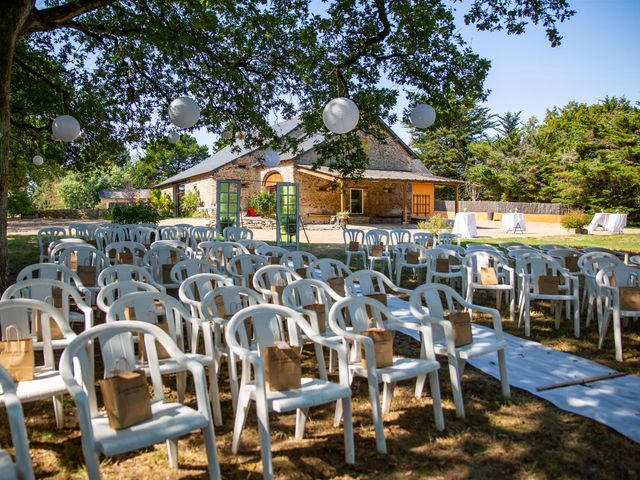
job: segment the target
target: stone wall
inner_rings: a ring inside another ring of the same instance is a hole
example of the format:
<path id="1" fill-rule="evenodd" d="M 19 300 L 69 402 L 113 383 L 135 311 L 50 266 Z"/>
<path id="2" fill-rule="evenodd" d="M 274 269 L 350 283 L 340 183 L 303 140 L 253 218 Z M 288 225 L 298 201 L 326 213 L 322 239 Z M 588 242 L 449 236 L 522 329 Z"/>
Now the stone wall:
<path id="1" fill-rule="evenodd" d="M 296 172 L 295 179 L 300 185 L 300 213 L 301 217 L 305 223 L 328 223 L 329 218 L 323 215 L 334 216 L 340 209 L 340 194 L 338 189 L 332 190 L 330 187 L 330 181 L 306 173 Z M 348 203 L 344 208 L 348 210 Z"/>

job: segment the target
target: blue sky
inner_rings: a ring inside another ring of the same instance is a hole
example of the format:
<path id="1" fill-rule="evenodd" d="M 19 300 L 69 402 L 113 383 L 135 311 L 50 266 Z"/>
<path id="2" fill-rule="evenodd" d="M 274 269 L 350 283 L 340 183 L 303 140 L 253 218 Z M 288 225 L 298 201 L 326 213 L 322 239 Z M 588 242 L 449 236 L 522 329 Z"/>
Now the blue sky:
<path id="1" fill-rule="evenodd" d="M 460 31 L 474 51 L 493 62 L 484 87 L 492 91 L 485 105 L 495 114 L 521 111 L 524 119 L 535 116 L 542 121 L 548 108 L 565 105 L 572 100 L 593 104 L 606 96 L 625 96 L 632 101 L 640 101 L 640 0 L 571 0 L 572 8 L 578 12 L 569 20 L 558 27 L 564 39 L 559 47 L 551 48 L 543 28 L 530 26 L 525 34 L 519 36 L 509 35 L 503 32 L 479 32 L 475 28 L 465 26 L 462 20 L 465 4 L 456 4 L 460 20 Z M 195 134 L 200 143 L 209 146 L 215 141 L 215 136 L 202 129 Z M 392 127 L 405 141 L 409 141 L 409 134 L 399 123 Z M 408 104 L 401 98 L 396 109 L 399 117 Z"/>

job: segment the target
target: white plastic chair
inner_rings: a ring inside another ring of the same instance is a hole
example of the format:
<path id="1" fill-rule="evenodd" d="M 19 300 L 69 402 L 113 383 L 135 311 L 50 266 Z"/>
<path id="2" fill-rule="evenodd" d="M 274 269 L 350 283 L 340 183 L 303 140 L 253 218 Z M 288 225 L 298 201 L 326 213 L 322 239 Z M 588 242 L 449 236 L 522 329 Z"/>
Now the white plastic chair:
<path id="1" fill-rule="evenodd" d="M 499 247 L 503 249 L 503 250 L 507 250 L 514 247 L 518 247 L 533 248 L 531 245 L 520 242 L 512 241 L 508 242 L 505 242 L 499 243 Z"/>
<path id="2" fill-rule="evenodd" d="M 147 249 L 143 244 L 131 241 L 126 241 L 122 242 L 119 242 L 107 244 L 105 247 L 104 252 L 112 261 L 114 265 L 120 264 L 118 254 L 127 253 L 131 253 L 133 256 L 133 261 L 135 265 L 142 266 L 145 253 L 146 253 Z"/>
<path id="3" fill-rule="evenodd" d="M 244 227 L 234 227 L 225 227 L 222 232 L 225 241 L 236 241 L 246 239 L 253 239 L 254 235 L 252 230 L 248 228 Z"/>
<path id="4" fill-rule="evenodd" d="M 174 240 L 182 242 L 187 245 L 189 244 L 189 233 L 187 228 L 177 225 L 172 226 L 164 226 L 159 228 L 159 234 L 161 240 Z"/>
<path id="5" fill-rule="evenodd" d="M 510 399 L 510 392 L 505 353 L 506 343 L 503 337 L 500 314 L 496 309 L 475 305 L 465 300 L 453 288 L 440 284 L 421 285 L 414 290 L 410 298 L 410 309 L 413 316 L 429 329 L 428 338 L 432 338 L 436 355 L 446 355 L 448 359 L 449 371 L 457 417 L 465 418 L 464 402 L 462 392 L 462 376 L 467 359 L 495 352 L 497 353 L 502 393 L 505 400 Z M 474 338 L 472 344 L 456 347 L 451 322 L 445 318 L 445 307 L 448 312 L 466 311 L 471 314 L 475 311 L 491 314 L 493 325 L 493 337 Z"/>
<path id="6" fill-rule="evenodd" d="M 291 283 L 302 278 L 299 274 L 292 270 L 288 267 L 283 265 L 267 265 L 258 269 L 253 276 L 252 283 L 252 288 L 261 294 L 266 301 L 273 304 L 282 304 L 281 299 L 281 293 L 284 288 Z"/>
<path id="7" fill-rule="evenodd" d="M 515 320 L 515 305 L 516 289 L 515 270 L 508 265 L 508 261 L 501 254 L 489 251 L 476 250 L 478 251 L 468 251 L 463 261 L 463 264 L 466 270 L 466 300 L 469 304 L 473 304 L 474 294 L 476 290 L 494 291 L 496 294 L 496 309 L 500 311 L 502 292 L 506 293 L 506 299 L 509 303 L 510 318 L 511 322 Z M 493 285 L 489 284 L 483 284 L 481 281 L 481 268 L 494 268 L 498 283 Z"/>
<path id="8" fill-rule="evenodd" d="M 365 241 L 367 253 L 366 255 L 369 262 L 369 269 L 374 270 L 377 261 L 381 262 L 383 274 L 385 264 L 386 264 L 390 278 L 393 274 L 392 272 L 391 255 L 389 248 L 389 234 L 386 230 L 378 229 L 373 229 L 366 232 L 365 237 Z M 373 246 L 380 245 L 384 242 L 381 255 L 373 256 Z"/>
<path id="9" fill-rule="evenodd" d="M 42 263 L 49 261 L 47 250 L 50 244 L 51 243 L 62 238 L 66 235 L 66 230 L 61 227 L 46 227 L 38 230 L 37 235 L 38 242 L 39 248 L 39 262 Z"/>
<path id="10" fill-rule="evenodd" d="M 222 272 L 221 268 L 214 262 L 210 261 L 195 259 L 186 259 L 176 263 L 172 268 L 170 274 L 173 283 L 179 285 L 188 278 L 199 273 L 212 273 L 221 274 Z"/>
<path id="11" fill-rule="evenodd" d="M 166 291 L 165 287 L 156 281 L 153 277 L 150 271 L 146 268 L 133 265 L 116 265 L 108 267 L 100 272 L 97 281 L 97 286 L 102 288 L 111 283 L 123 281 L 135 281 L 147 283 L 153 286 L 159 291 L 163 293 Z"/>
<path id="12" fill-rule="evenodd" d="M 190 234 L 190 245 L 193 250 L 196 250 L 199 244 L 203 242 L 213 242 L 218 240 L 218 235 L 216 229 L 212 227 L 200 226 L 196 226 L 191 229 Z"/>
<path id="13" fill-rule="evenodd" d="M 70 223 L 69 226 L 69 235 L 70 237 L 82 239 L 86 241 L 95 241 L 95 232 L 99 225 L 92 224 L 76 223 Z"/>
<path id="14" fill-rule="evenodd" d="M 425 232 L 414 232 L 413 235 L 413 243 L 420 245 L 426 248 L 433 247 L 437 244 L 437 236 L 431 233 Z"/>
<path id="15" fill-rule="evenodd" d="M 329 258 L 320 258 L 310 264 L 308 270 L 309 275 L 308 278 L 316 279 L 328 283 L 328 287 L 335 291 L 336 294 L 343 297 L 345 295 L 344 286 L 344 279 L 349 276 L 352 272 L 348 266 L 341 261 Z M 341 279 L 342 286 L 338 285 L 331 285 L 333 279 Z M 335 288 L 337 288 L 341 291 L 336 291 Z"/>
<path id="16" fill-rule="evenodd" d="M 244 254 L 249 254 L 248 250 L 242 245 L 236 242 L 215 242 L 208 251 L 208 258 L 217 261 L 221 267 L 227 268 L 230 261 L 236 256 Z"/>
<path id="17" fill-rule="evenodd" d="M 360 270 L 353 273 L 346 278 L 345 283 L 346 292 L 348 296 L 365 295 L 378 295 L 383 294 L 388 295 L 389 291 L 397 295 L 409 295 L 412 291 L 401 287 L 392 282 L 392 280 L 380 272 L 372 270 Z"/>
<path id="18" fill-rule="evenodd" d="M 242 245 L 250 252 L 248 253 L 257 253 L 256 249 L 261 246 L 268 245 L 267 243 L 261 240 L 257 240 L 252 238 L 249 238 L 245 239 L 240 239 L 236 242 Z"/>
<path id="19" fill-rule="evenodd" d="M 144 322 L 122 321 L 100 325 L 78 336 L 63 353 L 60 363 L 62 377 L 76 405 L 81 434 L 82 449 L 89 479 L 94 480 L 100 479 L 99 454 L 110 457 L 156 444 L 166 440 L 170 467 L 177 467 L 177 439 L 193 431 L 201 429 L 203 433 L 210 479 L 221 479 L 216 449 L 215 436 L 207 394 L 206 378 L 202 365 L 180 351 L 170 336 L 155 326 Z M 85 344 L 97 340 L 100 345 L 106 373 L 121 367 L 122 359 L 132 366 L 136 364 L 131 337 L 142 332 L 149 359 L 149 372 L 153 386 L 152 417 L 132 427 L 116 430 L 109 427 L 106 414 L 98 411 L 94 375 L 84 367 L 87 363 Z M 193 375 L 197 408 L 167 401 L 163 392 L 162 377 L 163 371 L 157 359 L 156 342 L 162 345 L 177 368 Z"/>
<path id="20" fill-rule="evenodd" d="M 420 280 L 420 274 L 424 269 L 426 277 L 427 262 L 426 264 L 427 257 L 426 255 L 427 249 L 420 245 L 412 243 L 402 243 L 395 246 L 396 254 L 395 264 L 396 282 L 397 286 L 401 284 L 402 272 L 403 269 L 408 268 L 412 269 L 417 275 L 419 282 Z M 418 252 L 418 257 L 417 262 L 409 263 L 409 259 L 407 258 L 408 252 Z"/>
<path id="21" fill-rule="evenodd" d="M 189 306 L 192 315 L 201 319 L 205 319 L 202 311 L 201 300 L 211 291 L 223 286 L 229 286 L 233 285 L 233 280 L 226 276 L 220 274 L 210 273 L 198 273 L 187 278 L 180 284 L 179 291 L 179 297 L 180 301 Z"/>
<path id="22" fill-rule="evenodd" d="M 295 438 L 302 439 L 309 408 L 338 401 L 344 412 L 344 425 L 345 459 L 348 464 L 353 464 L 355 460 L 351 408 L 351 391 L 348 378 L 347 355 L 345 346 L 330 341 L 316 334 L 300 313 L 286 307 L 274 305 L 256 305 L 242 310 L 233 316 L 226 328 L 226 340 L 229 348 L 251 368 L 243 368 L 232 442 L 232 450 L 234 454 L 238 453 L 242 430 L 247 416 L 250 402 L 255 400 L 258 419 L 258 425 L 264 478 L 271 479 L 274 475 L 271 453 L 269 418 L 269 412 L 283 413 L 294 410 L 297 412 Z M 284 391 L 269 391 L 266 386 L 263 360 L 260 355 L 260 348 L 272 346 L 276 340 L 284 340 L 274 328 L 282 318 L 288 325 L 298 327 L 312 341 L 337 351 L 340 383 L 329 382 L 318 378 L 303 377 L 299 389 Z M 251 346 L 246 336 L 245 321 L 250 318 L 256 335 L 256 342 Z"/>
<path id="23" fill-rule="evenodd" d="M 152 273 L 154 280 L 167 288 L 178 288 L 179 285 L 165 285 L 165 280 L 163 277 L 163 265 L 174 264 L 174 265 L 184 260 L 188 260 L 190 257 L 185 251 L 175 246 L 167 245 L 160 245 L 152 244 L 152 247 L 144 254 L 143 263 L 149 270 Z"/>
<path id="24" fill-rule="evenodd" d="M 137 225 L 133 225 L 129 227 L 129 240 L 135 242 L 143 244 L 147 249 L 150 248 L 151 244 L 158 240 L 159 240 L 159 233 L 157 227 L 152 227 Z"/>
<path id="25" fill-rule="evenodd" d="M 107 244 L 126 241 L 128 240 L 128 234 L 126 229 L 121 225 L 113 225 L 107 228 L 101 226 L 95 230 L 95 235 L 96 247 L 103 253 Z"/>
<path id="26" fill-rule="evenodd" d="M 111 266 L 111 262 L 107 256 L 95 248 L 88 246 L 75 246 L 66 249 L 60 254 L 59 263 L 71 269 L 73 261 L 79 266 L 86 266 L 95 268 L 95 277 L 92 282 L 85 285 L 83 280 L 83 286 L 92 292 L 92 298 L 99 290 L 97 283 L 97 279 L 101 271 Z M 93 303 L 93 297 L 91 302 Z"/>
<path id="27" fill-rule="evenodd" d="M 66 249 L 76 245 L 92 246 L 83 239 L 75 238 L 65 238 L 57 240 L 50 243 L 47 250 L 47 254 L 49 261 L 53 263 L 57 263 L 61 252 Z"/>
<path id="28" fill-rule="evenodd" d="M 120 281 L 106 285 L 99 292 L 96 299 L 96 304 L 97 308 L 106 314 L 113 303 L 124 296 L 129 294 L 141 292 L 158 292 L 159 290 L 151 284 L 131 280 L 129 281 Z"/>
<path id="29" fill-rule="evenodd" d="M 0 448 L 0 478 L 5 479 L 34 480 L 35 478 L 29 451 L 29 445 L 22 405 L 16 393 L 16 387 L 7 371 L 0 365 L 0 405 L 4 405 L 6 409 L 13 448 L 15 452 L 16 461 L 15 464 L 6 450 Z"/>
<path id="30" fill-rule="evenodd" d="M 457 287 L 462 288 L 464 283 L 465 273 L 462 268 L 463 257 L 454 249 L 448 248 L 450 245 L 439 245 L 438 247 L 424 252 L 426 258 L 427 268 L 425 283 L 436 283 L 442 281 L 446 282 Z M 438 260 L 448 262 L 445 271 L 438 271 Z"/>
<path id="31" fill-rule="evenodd" d="M 452 244 L 455 242 L 459 247 L 460 243 L 461 237 L 459 234 L 447 233 L 439 233 L 438 236 L 438 244 L 443 245 Z"/>
<path id="32" fill-rule="evenodd" d="M 252 277 L 260 268 L 266 266 L 266 261 L 264 257 L 258 255 L 246 254 L 241 254 L 233 257 L 227 264 L 227 270 L 229 274 L 233 279 L 235 284 L 251 288 L 253 284 Z"/>
<path id="33" fill-rule="evenodd" d="M 623 263 L 620 259 L 614 255 L 606 252 L 594 251 L 582 255 L 578 260 L 578 266 L 584 278 L 584 287 L 582 300 L 583 304 L 583 312 L 586 304 L 587 311 L 586 326 L 589 326 L 593 317 L 594 303 L 596 307 L 596 316 L 599 323 L 602 321 L 602 306 L 599 301 L 598 288 L 596 282 L 596 276 L 600 269 L 611 266 L 614 266 Z"/>
<path id="34" fill-rule="evenodd" d="M 37 263 L 25 267 L 16 275 L 16 283 L 37 278 L 44 279 L 58 280 L 69 284 L 81 293 L 87 302 L 91 301 L 90 291 L 83 286 L 81 281 L 76 272 L 69 268 L 63 265 L 51 263 Z"/>
<path id="35" fill-rule="evenodd" d="M 407 229 L 401 228 L 392 228 L 389 232 L 390 244 L 390 248 L 391 252 L 395 255 L 397 245 L 402 244 L 412 243 L 412 238 L 411 231 Z"/>
<path id="36" fill-rule="evenodd" d="M 280 258 L 280 264 L 288 267 L 297 272 L 301 277 L 306 278 L 309 265 L 317 259 L 316 256 L 308 252 L 298 250 L 296 251 L 289 251 Z"/>
<path id="37" fill-rule="evenodd" d="M 621 264 L 607 266 L 601 269 L 596 276 L 596 282 L 598 289 L 598 294 L 599 298 L 602 303 L 603 319 L 599 324 L 599 339 L 598 348 L 601 349 L 603 345 L 612 316 L 613 318 L 613 324 L 615 351 L 616 360 L 621 362 L 623 361 L 622 338 L 622 328 L 621 319 L 633 318 L 637 320 L 640 316 L 640 309 L 630 309 L 624 308 L 621 304 L 621 287 L 640 287 L 640 269 Z M 615 282 L 610 281 L 611 277 L 615 278 Z"/>
<path id="38" fill-rule="evenodd" d="M 261 255 L 267 257 L 275 257 L 279 258 L 290 252 L 287 249 L 272 245 L 267 244 L 256 247 L 255 252 L 256 254 Z"/>
<path id="39" fill-rule="evenodd" d="M 343 231 L 343 236 L 346 259 L 346 263 L 351 269 L 351 264 L 352 256 L 357 258 L 362 256 L 362 265 L 365 269 L 367 265 L 367 251 L 365 243 L 365 233 L 363 230 L 352 228 L 348 228 Z M 358 242 L 358 246 L 357 250 L 353 251 L 349 248 L 351 242 Z"/>
<path id="40" fill-rule="evenodd" d="M 441 403 L 438 374 L 439 364 L 436 360 L 432 344 L 428 336 L 428 328 L 419 324 L 399 321 L 384 305 L 374 299 L 363 297 L 348 297 L 335 302 L 329 313 L 329 323 L 332 330 L 343 339 L 343 344 L 349 353 L 349 384 L 356 377 L 367 378 L 376 438 L 376 450 L 383 454 L 387 453 L 382 414 L 390 411 L 394 388 L 397 382 L 416 378 L 415 395 L 417 399 L 421 396 L 427 374 L 429 376 L 435 423 L 438 430 L 444 430 L 444 420 Z M 394 356 L 392 366 L 377 368 L 373 339 L 361 334 L 368 329 L 370 324 L 369 311 L 374 311 L 373 326 L 393 330 L 409 329 L 419 331 L 422 339 L 421 358 L 405 358 Z M 384 387 L 382 406 L 379 397 L 379 383 L 383 383 Z M 362 351 L 363 347 L 367 361 L 365 369 L 362 362 Z M 344 316 L 345 309 L 349 311 L 349 322 Z M 336 420 L 339 420 L 340 408 L 336 412 Z"/>
<path id="41" fill-rule="evenodd" d="M 519 278 L 521 287 L 519 301 L 519 318 L 518 325 L 520 326 L 524 318 L 525 336 L 530 336 L 530 305 L 533 300 L 549 300 L 560 305 L 554 305 L 555 313 L 556 329 L 559 329 L 562 303 L 566 306 L 566 316 L 569 320 L 573 307 L 574 333 L 575 338 L 580 338 L 579 278 L 571 274 L 556 261 L 546 257 L 529 255 L 520 258 L 516 264 L 516 273 Z M 544 294 L 539 292 L 539 281 L 540 277 L 548 274 L 560 277 L 559 294 Z"/>
<path id="42" fill-rule="evenodd" d="M 22 403 L 32 402 L 49 398 L 53 399 L 54 412 L 57 429 L 64 427 L 63 395 L 67 393 L 67 389 L 57 369 L 52 345 L 50 325 L 48 321 L 43 321 L 42 326 L 43 337 L 42 346 L 43 352 L 41 365 L 36 364 L 34 379 L 29 381 L 22 381 L 17 383 L 16 394 Z M 50 319 L 56 322 L 65 339 L 72 339 L 75 335 L 59 311 L 47 303 L 38 300 L 26 299 L 15 299 L 0 301 L 0 334 L 3 338 L 9 325 L 15 326 L 18 330 L 21 339 L 33 337 L 31 323 L 37 311 L 43 320 Z M 93 365 L 87 361 L 87 365 Z"/>

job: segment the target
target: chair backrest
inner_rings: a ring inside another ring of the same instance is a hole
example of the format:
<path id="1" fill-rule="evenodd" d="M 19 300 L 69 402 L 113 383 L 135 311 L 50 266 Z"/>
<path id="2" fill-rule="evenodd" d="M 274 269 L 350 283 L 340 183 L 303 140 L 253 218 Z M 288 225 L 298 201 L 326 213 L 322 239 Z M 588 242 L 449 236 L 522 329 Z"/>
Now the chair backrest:
<path id="1" fill-rule="evenodd" d="M 77 238 L 71 239 L 67 238 L 52 241 L 47 249 L 47 253 L 50 262 L 55 263 L 58 261 L 60 252 L 75 245 L 86 246 L 92 246 L 85 241 L 85 240 Z"/>
<path id="2" fill-rule="evenodd" d="M 91 284 L 84 286 L 88 287 L 92 287 L 96 285 L 97 279 L 101 271 L 112 265 L 109 259 L 105 254 L 90 246 L 73 246 L 73 247 L 66 249 L 60 254 L 59 263 L 72 269 L 74 262 L 78 267 L 83 266 L 95 267 L 95 278 Z M 86 283 L 84 280 L 82 284 Z"/>
<path id="3" fill-rule="evenodd" d="M 330 309 L 334 302 L 343 298 L 338 295 L 324 282 L 314 279 L 301 279 L 290 283 L 284 288 L 282 295 L 282 304 L 300 312 L 304 308 L 309 305 L 324 305 L 327 313 Z"/>
<path id="4" fill-rule="evenodd" d="M 175 225 L 173 226 L 164 226 L 159 228 L 160 240 L 176 240 L 188 244 L 189 240 L 189 233 L 187 229 L 182 226 Z"/>
<path id="5" fill-rule="evenodd" d="M 254 235 L 252 230 L 248 228 L 244 227 L 236 227 L 230 226 L 224 228 L 223 232 L 223 236 L 225 241 L 237 241 L 243 239 L 253 239 Z"/>
<path id="6" fill-rule="evenodd" d="M 280 260 L 280 264 L 288 266 L 293 269 L 300 269 L 308 267 L 311 263 L 318 259 L 316 256 L 308 252 L 298 250 L 296 251 L 289 251 L 285 254 L 283 254 Z"/>
<path id="7" fill-rule="evenodd" d="M 474 282 L 479 282 L 481 268 L 494 267 L 498 273 L 506 267 L 509 267 L 509 262 L 504 256 L 497 252 L 480 250 L 468 252 L 467 253 L 463 260 L 463 265 L 469 269 L 470 279 Z"/>
<path id="8" fill-rule="evenodd" d="M 415 232 L 413 235 L 413 242 L 424 247 L 430 247 L 428 246 L 434 247 L 437 242 L 437 236 L 431 233 L 425 232 Z"/>
<path id="9" fill-rule="evenodd" d="M 352 296 L 341 299 L 334 303 L 329 312 L 329 323 L 332 330 L 350 331 L 357 334 L 372 327 L 379 328 L 385 328 L 385 320 L 395 317 L 385 305 L 375 299 L 361 296 Z M 352 354 L 357 358 L 352 357 L 352 360 L 357 360 L 361 358 L 361 350 L 358 346 Z M 344 313 L 348 311 L 348 315 Z"/>
<path id="10" fill-rule="evenodd" d="M 419 244 L 413 243 L 400 243 L 395 246 L 396 254 L 396 261 L 404 264 L 408 264 L 406 256 L 408 252 L 418 252 L 418 262 L 412 264 L 417 265 L 425 263 L 426 259 L 426 253 L 428 250 L 423 246 Z"/>
<path id="11" fill-rule="evenodd" d="M 389 231 L 391 245 L 394 246 L 404 243 L 411 243 L 411 231 L 407 229 L 399 228 L 394 228 Z"/>
<path id="12" fill-rule="evenodd" d="M 236 242 L 242 245 L 251 253 L 256 253 L 256 249 L 261 246 L 268 245 L 267 243 L 261 240 L 253 239 L 254 238 L 251 238 L 247 239 L 240 239 Z"/>
<path id="13" fill-rule="evenodd" d="M 451 252 L 455 252 L 458 256 L 462 257 L 465 255 L 466 251 L 465 247 L 458 245 L 450 243 L 446 243 L 442 244 L 442 243 L 437 245 L 433 248 L 436 250 L 445 250 Z"/>
<path id="14" fill-rule="evenodd" d="M 189 277 L 182 282 L 179 288 L 179 299 L 190 307 L 192 315 L 200 318 L 204 318 L 201 308 L 201 300 L 211 291 L 223 286 L 233 286 L 233 280 L 226 276 L 214 273 L 199 273 Z"/>
<path id="15" fill-rule="evenodd" d="M 26 427 L 21 402 L 16 393 L 16 387 L 7 371 L 0 364 L 0 404 L 4 405 L 7 411 L 7 417 L 9 425 L 13 447 L 15 451 L 16 460 L 12 467 L 20 480 L 31 480 L 35 479 L 29 451 L 29 445 Z M 7 478 L 13 478 L 13 475 L 9 474 Z M 2 473 L 6 473 L 3 467 Z"/>
<path id="16" fill-rule="evenodd" d="M 127 241 L 128 239 L 128 234 L 126 229 L 119 225 L 118 226 L 104 227 L 100 227 L 95 230 L 95 236 L 96 246 L 99 250 L 104 251 L 106 245 L 111 243 Z"/>
<path id="17" fill-rule="evenodd" d="M 42 279 L 59 280 L 66 283 L 69 283 L 79 291 L 82 291 L 82 283 L 76 272 L 69 268 L 63 265 L 55 263 L 37 263 L 25 267 L 20 271 L 16 277 L 16 282 L 39 278 Z"/>
<path id="18" fill-rule="evenodd" d="M 529 245 L 521 242 L 517 242 L 513 241 L 511 242 L 505 242 L 499 243 L 499 247 L 506 250 L 511 248 L 518 247 L 533 248 Z"/>
<path id="19" fill-rule="evenodd" d="M 288 267 L 283 265 L 267 265 L 258 269 L 253 276 L 253 288 L 258 291 L 263 293 L 271 291 L 272 287 L 283 287 L 293 282 L 293 281 L 301 279 L 302 277 Z"/>
<path id="20" fill-rule="evenodd" d="M 213 244 L 209 250 L 209 258 L 216 260 L 222 266 L 226 268 L 231 260 L 238 255 L 249 254 L 248 250 L 242 245 L 236 242 L 224 241 L 226 242 L 217 242 Z"/>
<path id="21" fill-rule="evenodd" d="M 258 255 L 248 254 L 241 254 L 233 257 L 227 264 L 227 271 L 234 277 L 248 279 L 249 276 L 254 274 L 262 267 L 266 266 L 266 261 L 264 257 Z"/>
<path id="22" fill-rule="evenodd" d="M 99 309 L 104 312 L 107 312 L 111 305 L 120 298 L 131 293 L 144 292 L 158 292 L 157 288 L 151 284 L 137 281 L 118 281 L 118 282 L 108 284 L 99 291 L 96 300 L 96 304 Z"/>
<path id="23" fill-rule="evenodd" d="M 566 269 L 556 260 L 546 255 L 535 255 L 531 254 L 522 256 L 517 260 L 515 269 L 517 274 L 522 277 L 529 279 L 529 289 L 535 293 L 539 293 L 539 277 L 547 275 L 558 275 L 565 276 Z"/>
<path id="24" fill-rule="evenodd" d="M 350 268 L 345 264 L 339 260 L 328 258 L 320 258 L 310 263 L 308 269 L 311 278 L 313 278 L 326 281 L 332 278 L 345 278 L 352 273 Z"/>
<path id="25" fill-rule="evenodd" d="M 99 274 L 97 284 L 98 287 L 104 287 L 109 284 L 114 282 L 129 281 L 137 281 L 151 284 L 158 289 L 161 285 L 155 281 L 150 271 L 143 267 L 133 265 L 121 264 L 108 267 Z"/>
<path id="26" fill-rule="evenodd" d="M 129 227 L 129 241 L 135 242 L 143 244 L 146 248 L 150 248 L 151 244 L 159 239 L 159 232 L 157 228 L 138 225 L 134 225 Z"/>
<path id="27" fill-rule="evenodd" d="M 388 288 L 393 290 L 396 287 L 390 279 L 380 272 L 371 270 L 360 270 L 355 272 L 354 272 L 345 279 L 345 287 L 346 293 L 350 296 L 354 296 L 360 294 L 365 295 L 386 293 L 387 289 Z"/>
<path id="28" fill-rule="evenodd" d="M 218 235 L 216 229 L 212 227 L 200 226 L 196 226 L 191 229 L 190 234 L 190 240 L 192 249 L 196 250 L 199 244 L 203 242 L 212 242 L 218 240 Z"/>
<path id="29" fill-rule="evenodd" d="M 584 275 L 595 277 L 598 271 L 605 266 L 614 265 L 622 262 L 616 255 L 604 252 L 596 251 L 583 254 L 578 260 L 578 266 Z"/>
<path id="30" fill-rule="evenodd" d="M 365 241 L 368 251 L 370 251 L 371 247 L 380 244 L 384 242 L 385 248 L 389 245 L 390 239 L 388 231 L 381 229 L 374 229 L 368 230 L 365 234 Z"/>
<path id="31" fill-rule="evenodd" d="M 172 268 L 170 274 L 173 283 L 179 284 L 191 276 L 201 273 L 216 273 L 218 274 L 222 272 L 221 268 L 217 264 L 217 262 L 197 259 L 186 259 L 176 263 Z"/>
<path id="32" fill-rule="evenodd" d="M 496 253 L 500 253 L 500 250 L 494 246 L 489 244 L 473 243 L 468 243 L 465 248 L 466 252 L 479 251 L 491 251 Z"/>
<path id="33" fill-rule="evenodd" d="M 69 224 L 69 236 L 75 238 L 79 238 L 88 241 L 95 239 L 95 232 L 99 225 L 92 224 L 74 223 Z"/>
<path id="34" fill-rule="evenodd" d="M 343 230 L 343 239 L 346 247 L 348 247 L 350 242 L 357 242 L 361 245 L 364 245 L 365 239 L 365 233 L 363 230 L 352 228 L 347 228 Z"/>
<path id="35" fill-rule="evenodd" d="M 458 245 L 460 245 L 460 241 L 461 237 L 459 234 L 449 233 L 439 233 L 438 236 L 438 243 L 441 244 L 453 244 L 454 242 Z"/>
<path id="36" fill-rule="evenodd" d="M 201 301 L 201 311 L 204 319 L 209 320 L 216 318 L 228 319 L 233 315 L 239 311 L 250 306 L 261 304 L 266 304 L 266 300 L 258 293 L 249 287 L 230 285 L 217 287 L 204 296 Z"/>
<path id="37" fill-rule="evenodd" d="M 37 235 L 38 242 L 41 259 L 42 261 L 42 257 L 46 255 L 47 249 L 50 243 L 54 241 L 64 237 L 66 234 L 66 230 L 61 227 L 46 227 L 38 230 Z"/>
<path id="38" fill-rule="evenodd" d="M 177 247 L 168 245 L 156 245 L 157 242 L 151 245 L 153 246 L 145 253 L 143 260 L 144 265 L 147 265 L 156 281 L 163 284 L 162 266 L 168 264 L 175 264 L 178 262 L 189 259 L 188 254 L 183 250 Z"/>
<path id="39" fill-rule="evenodd" d="M 136 264 L 142 262 L 147 249 L 142 243 L 131 241 L 124 241 L 107 244 L 105 247 L 104 253 L 116 264 L 120 263 L 118 253 L 131 253 L 134 259 L 133 260 Z"/>
<path id="40" fill-rule="evenodd" d="M 623 263 L 617 264 L 610 264 L 600 269 L 596 275 L 596 284 L 599 286 L 608 286 L 617 288 L 624 287 L 636 287 L 640 286 L 640 268 L 629 266 Z M 612 283 L 612 277 L 616 279 Z"/>
<path id="41" fill-rule="evenodd" d="M 259 255 L 273 257 L 281 257 L 290 252 L 286 249 L 281 247 L 266 244 L 258 246 L 255 250 L 255 253 Z"/>

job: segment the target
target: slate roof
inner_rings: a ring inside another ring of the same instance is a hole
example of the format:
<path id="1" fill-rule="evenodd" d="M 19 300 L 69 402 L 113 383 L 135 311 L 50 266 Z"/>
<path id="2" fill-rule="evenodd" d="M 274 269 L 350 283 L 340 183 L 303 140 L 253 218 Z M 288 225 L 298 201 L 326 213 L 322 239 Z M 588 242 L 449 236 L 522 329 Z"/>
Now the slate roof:
<path id="1" fill-rule="evenodd" d="M 150 189 L 134 189 L 126 188 L 124 189 L 107 189 L 99 190 L 98 193 L 99 198 L 107 200 L 110 199 L 150 199 Z"/>
<path id="2" fill-rule="evenodd" d="M 363 173 L 363 179 L 367 180 L 412 181 L 420 181 L 447 184 L 458 184 L 463 183 L 462 181 L 436 176 L 429 173 L 431 172 L 415 171 L 411 172 L 407 171 L 381 170 L 371 169 L 366 169 Z M 314 172 L 334 178 L 338 178 L 340 173 L 327 167 L 319 167 L 314 170 L 312 166 L 304 165 L 298 165 L 297 167 L 301 172 L 313 174 Z"/>

